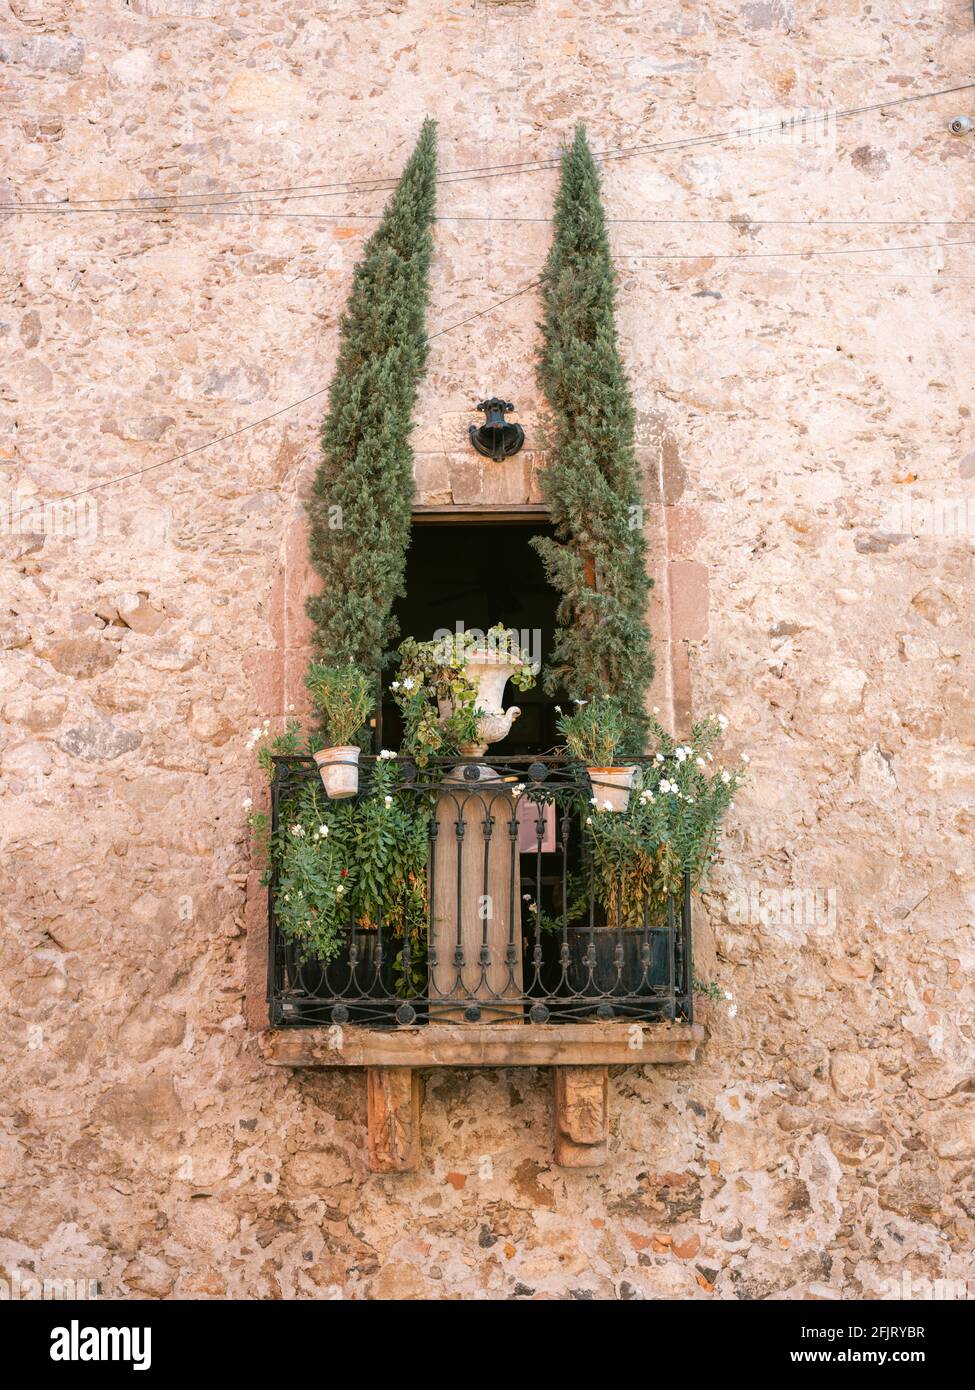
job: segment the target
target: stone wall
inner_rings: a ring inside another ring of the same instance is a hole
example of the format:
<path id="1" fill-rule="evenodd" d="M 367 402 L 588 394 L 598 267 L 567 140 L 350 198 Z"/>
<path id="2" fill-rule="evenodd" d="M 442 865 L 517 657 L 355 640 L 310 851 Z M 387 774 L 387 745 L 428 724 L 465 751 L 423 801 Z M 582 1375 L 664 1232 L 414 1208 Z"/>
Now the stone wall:
<path id="1" fill-rule="evenodd" d="M 732 752 L 750 751 L 754 776 L 730 817 L 723 862 L 699 911 L 698 971 L 729 994 L 709 1010 L 710 1039 L 698 1064 L 614 1073 L 610 1163 L 591 1174 L 552 1167 L 548 1074 L 531 1071 L 427 1074 L 421 1172 L 385 1179 L 366 1174 L 364 1077 L 271 1071 L 245 1018 L 246 797 L 257 793 L 247 731 L 299 701 L 304 654 L 301 498 L 314 464 L 320 397 L 171 466 L 167 462 L 326 386 L 350 272 L 382 194 L 311 195 L 214 214 L 84 211 L 121 196 L 331 184 L 397 173 L 426 111 L 439 118 L 446 171 L 550 157 L 579 116 L 602 151 L 902 98 L 962 81 L 975 61 L 972 17 L 966 6 L 545 0 L 372 0 L 251 5 L 222 0 L 99 0 L 87 6 L 8 0 L 0 5 L 4 200 L 75 199 L 77 212 L 0 216 L 4 244 L 0 448 L 6 509 L 2 684 L 4 1105 L 0 1157 L 0 1265 L 45 1277 L 96 1278 L 112 1296 L 710 1298 L 881 1296 L 897 1281 L 971 1277 L 975 1124 L 972 1014 L 975 733 L 971 528 L 944 521 L 971 491 L 971 143 L 946 133 L 970 92 L 783 133 L 640 154 L 605 163 L 606 209 L 615 221 L 622 343 L 640 416 L 666 710 L 726 711 Z M 537 486 L 536 299 L 531 293 L 435 341 L 417 420 L 418 484 L 428 501 L 526 500 Z M 431 330 L 465 319 L 535 279 L 546 249 L 554 173 L 511 174 L 441 188 Z M 501 474 L 471 457 L 462 440 L 473 400 L 504 390 L 529 428 L 529 453 Z M 41 504 L 92 487 L 62 515 Z"/>

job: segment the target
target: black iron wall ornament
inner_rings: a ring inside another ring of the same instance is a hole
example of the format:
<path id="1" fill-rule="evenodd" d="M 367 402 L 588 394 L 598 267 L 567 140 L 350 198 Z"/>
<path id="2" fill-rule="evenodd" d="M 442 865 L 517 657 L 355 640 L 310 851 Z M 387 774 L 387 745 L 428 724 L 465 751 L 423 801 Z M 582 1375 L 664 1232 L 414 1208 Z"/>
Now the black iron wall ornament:
<path id="1" fill-rule="evenodd" d="M 471 424 L 469 428 L 471 443 L 477 452 L 496 461 L 500 461 L 517 453 L 523 445 L 525 437 L 521 424 L 507 422 L 503 416 L 515 408 L 513 403 L 494 397 L 477 404 L 476 409 L 485 414 L 485 422 L 479 426 Z"/>

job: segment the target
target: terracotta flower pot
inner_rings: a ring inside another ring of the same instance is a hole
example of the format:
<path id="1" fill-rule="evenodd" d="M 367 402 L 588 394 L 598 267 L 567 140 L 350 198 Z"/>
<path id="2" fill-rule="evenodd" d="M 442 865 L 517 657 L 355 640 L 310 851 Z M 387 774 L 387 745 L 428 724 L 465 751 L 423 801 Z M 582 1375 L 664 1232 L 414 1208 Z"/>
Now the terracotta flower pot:
<path id="1" fill-rule="evenodd" d="M 326 793 L 332 799 L 342 799 L 357 795 L 359 784 L 359 770 L 358 763 L 360 752 L 359 746 L 337 746 L 321 750 L 314 755 Z"/>
<path id="2" fill-rule="evenodd" d="M 608 802 L 611 810 L 621 813 L 627 809 L 632 785 L 638 771 L 636 764 L 610 767 L 591 767 L 587 768 L 594 795 L 597 799 L 600 809 Z"/>

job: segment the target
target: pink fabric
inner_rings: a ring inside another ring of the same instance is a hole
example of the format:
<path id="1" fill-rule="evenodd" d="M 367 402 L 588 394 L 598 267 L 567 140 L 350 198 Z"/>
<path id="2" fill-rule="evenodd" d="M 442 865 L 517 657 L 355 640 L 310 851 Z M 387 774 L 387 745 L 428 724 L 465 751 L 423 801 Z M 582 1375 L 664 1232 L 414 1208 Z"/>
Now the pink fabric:
<path id="1" fill-rule="evenodd" d="M 517 802 L 517 819 L 519 827 L 519 852 L 524 853 L 538 852 L 538 821 L 540 812 L 544 822 L 541 850 L 544 853 L 554 852 L 556 845 L 556 819 L 554 802 L 550 801 L 540 804 L 523 797 Z"/>

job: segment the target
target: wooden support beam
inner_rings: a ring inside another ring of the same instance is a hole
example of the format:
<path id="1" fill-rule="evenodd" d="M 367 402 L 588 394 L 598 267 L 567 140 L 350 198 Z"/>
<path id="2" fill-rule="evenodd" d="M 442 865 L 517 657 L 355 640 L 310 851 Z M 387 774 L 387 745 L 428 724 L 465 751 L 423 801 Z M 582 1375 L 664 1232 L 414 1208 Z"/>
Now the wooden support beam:
<path id="1" fill-rule="evenodd" d="M 608 1157 L 608 1068 L 604 1066 L 558 1066 L 553 1068 L 554 1090 L 555 1164 L 576 1168 L 600 1166 Z"/>
<path id="2" fill-rule="evenodd" d="M 373 1172 L 386 1173 L 414 1171 L 420 1160 L 420 1077 L 416 1071 L 407 1067 L 369 1067 L 367 1073 L 368 1168 Z"/>
<path id="3" fill-rule="evenodd" d="M 646 1065 L 693 1062 L 705 1034 L 702 1026 L 683 1023 L 622 1021 L 554 1024 L 506 1023 L 457 1023 L 377 1029 L 356 1025 L 307 1028 L 271 1028 L 261 1034 L 265 1058 L 270 1064 L 288 1067 L 372 1067 L 377 1068 L 465 1067 Z"/>

